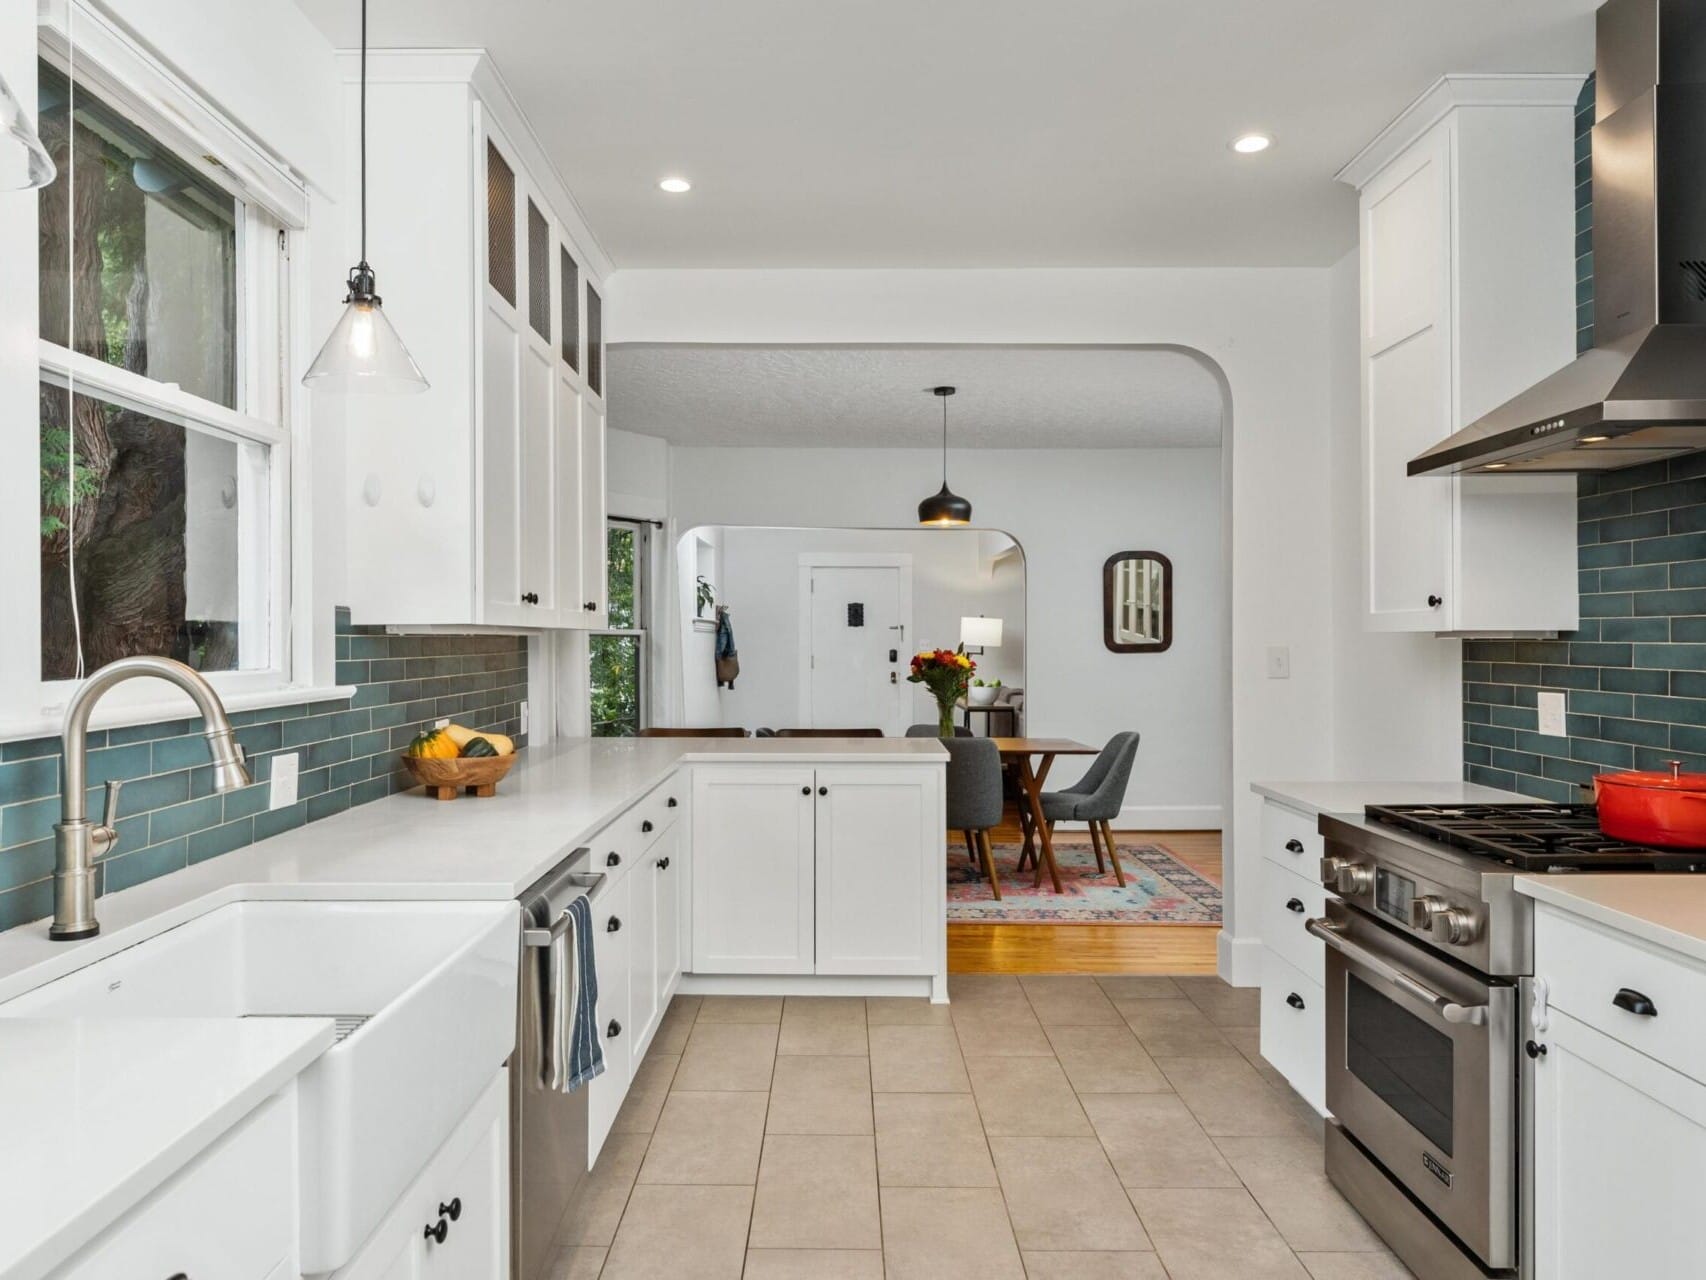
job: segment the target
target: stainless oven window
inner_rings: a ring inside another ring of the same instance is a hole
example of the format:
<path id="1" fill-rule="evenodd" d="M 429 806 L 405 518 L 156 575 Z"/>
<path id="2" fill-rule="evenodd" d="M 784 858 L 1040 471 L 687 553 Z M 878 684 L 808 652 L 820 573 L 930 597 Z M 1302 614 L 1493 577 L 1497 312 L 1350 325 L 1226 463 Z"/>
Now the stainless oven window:
<path id="1" fill-rule="evenodd" d="M 1346 1026 L 1346 1068 L 1446 1156 L 1453 1156 L 1453 1040 L 1383 994 L 1353 972 L 1347 975 Z"/>

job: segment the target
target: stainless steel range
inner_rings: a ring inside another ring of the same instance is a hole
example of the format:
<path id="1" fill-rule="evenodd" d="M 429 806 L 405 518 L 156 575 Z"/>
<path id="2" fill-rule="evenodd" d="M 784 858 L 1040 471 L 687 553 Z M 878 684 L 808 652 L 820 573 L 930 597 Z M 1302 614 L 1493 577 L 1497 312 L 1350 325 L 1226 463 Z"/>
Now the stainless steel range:
<path id="1" fill-rule="evenodd" d="M 1605 871 L 1706 872 L 1706 853 L 1657 850 L 1613 842 L 1600 834 L 1591 805 L 1370 806 L 1362 819 L 1323 815 L 1321 881 L 1333 893 L 1324 916 L 1306 925 L 1326 946 L 1327 1173 L 1422 1280 L 1528 1275 L 1526 1135 L 1530 1132 L 1528 1024 L 1532 995 L 1532 902 L 1512 888 L 1515 875 Z"/>

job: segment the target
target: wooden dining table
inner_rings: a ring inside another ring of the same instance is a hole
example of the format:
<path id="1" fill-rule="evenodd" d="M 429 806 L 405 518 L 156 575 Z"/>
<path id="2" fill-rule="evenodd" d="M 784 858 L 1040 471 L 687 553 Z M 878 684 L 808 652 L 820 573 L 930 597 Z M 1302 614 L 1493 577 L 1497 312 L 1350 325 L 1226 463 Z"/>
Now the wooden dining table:
<path id="1" fill-rule="evenodd" d="M 1003 760 L 1013 765 L 1024 797 L 1019 812 L 1025 839 L 1018 866 L 1023 869 L 1028 855 L 1036 868 L 1034 884 L 1040 885 L 1043 869 L 1047 870 L 1056 894 L 1063 890 L 1048 823 L 1043 814 L 1041 797 L 1047 777 L 1056 758 L 1063 755 L 1098 755 L 1101 749 L 1067 738 L 994 737 L 994 741 Z"/>

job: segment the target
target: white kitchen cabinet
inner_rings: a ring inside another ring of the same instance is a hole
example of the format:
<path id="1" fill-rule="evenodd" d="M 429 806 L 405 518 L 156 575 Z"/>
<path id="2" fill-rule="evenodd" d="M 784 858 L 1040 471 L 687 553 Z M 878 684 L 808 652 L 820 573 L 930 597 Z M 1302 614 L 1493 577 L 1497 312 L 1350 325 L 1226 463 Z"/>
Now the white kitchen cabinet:
<path id="1" fill-rule="evenodd" d="M 506 1068 L 501 1071 L 350 1262 L 336 1274 L 336 1280 L 485 1280 L 510 1274 L 508 1080 Z"/>
<path id="2" fill-rule="evenodd" d="M 680 918 L 679 889 L 682 879 L 681 831 L 677 825 L 661 835 L 645 853 L 631 875 L 631 906 L 634 928 L 631 941 L 630 1011 L 633 1051 L 637 1059 L 646 1052 L 680 977 Z"/>
<path id="3" fill-rule="evenodd" d="M 815 770 L 809 766 L 742 764 L 694 767 L 692 789 L 692 969 L 697 974 L 810 974 L 815 966 Z"/>
<path id="4" fill-rule="evenodd" d="M 631 981 L 634 961 L 633 876 L 627 867 L 620 876 L 612 874 L 593 900 L 592 913 L 598 993 L 595 1033 L 600 1037 L 605 1070 L 588 1084 L 589 1136 L 589 1163 L 597 1158 L 631 1082 L 633 1066 L 632 1002 Z"/>
<path id="5" fill-rule="evenodd" d="M 943 843 L 940 769 L 849 764 L 816 769 L 815 842 L 815 972 L 822 974 L 917 974 L 936 970 L 942 933 L 939 922 L 945 914 L 943 860 L 931 852 Z"/>
<path id="6" fill-rule="evenodd" d="M 411 627 L 586 628 L 604 624 L 605 518 L 603 359 L 599 350 L 597 388 L 589 385 L 591 331 L 581 315 L 608 264 L 597 254 L 570 201 L 484 55 L 451 51 L 390 51 L 369 55 L 369 221 L 387 313 L 430 382 L 424 394 L 393 398 L 325 396 L 316 411 L 342 417 L 349 485 L 345 521 L 351 606 L 356 620 Z M 354 261 L 355 208 L 351 205 L 346 256 Z"/>
<path id="7" fill-rule="evenodd" d="M 1337 176 L 1360 191 L 1363 567 L 1366 625 L 1373 630 L 1440 632 L 1572 631 L 1578 624 L 1575 476 L 1408 476 L 1408 461 L 1575 358 L 1573 115 L 1579 76 L 1446 76 L 1394 121 Z"/>
<path id="8" fill-rule="evenodd" d="M 270 1280 L 276 1273 L 296 1277 L 297 1193 L 296 1178 L 295 1084 L 266 1102 L 54 1273 L 63 1280 L 136 1280 L 140 1277 L 219 1277 L 234 1280 Z"/>
<path id="9" fill-rule="evenodd" d="M 1325 1115 L 1325 1071 L 1324 944 L 1304 930 L 1304 921 L 1323 915 L 1326 894 L 1318 879 L 1319 861 L 1325 850 L 1316 817 L 1270 799 L 1264 799 L 1260 828 L 1262 853 L 1260 926 L 1262 939 L 1260 1053 L 1304 1099 Z"/>

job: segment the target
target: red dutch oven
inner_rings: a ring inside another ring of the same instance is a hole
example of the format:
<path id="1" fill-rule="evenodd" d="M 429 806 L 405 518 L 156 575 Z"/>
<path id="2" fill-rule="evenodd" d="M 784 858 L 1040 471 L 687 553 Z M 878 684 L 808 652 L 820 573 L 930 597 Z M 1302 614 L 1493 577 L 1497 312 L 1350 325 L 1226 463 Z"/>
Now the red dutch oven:
<path id="1" fill-rule="evenodd" d="M 1706 774 L 1682 772 L 1680 762 L 1672 761 L 1667 772 L 1632 772 L 1599 774 L 1594 780 L 1599 823 L 1603 833 L 1616 839 L 1642 845 L 1687 848 L 1706 848 Z"/>

